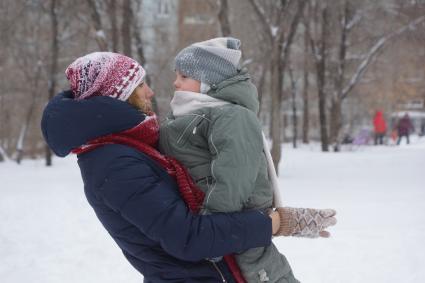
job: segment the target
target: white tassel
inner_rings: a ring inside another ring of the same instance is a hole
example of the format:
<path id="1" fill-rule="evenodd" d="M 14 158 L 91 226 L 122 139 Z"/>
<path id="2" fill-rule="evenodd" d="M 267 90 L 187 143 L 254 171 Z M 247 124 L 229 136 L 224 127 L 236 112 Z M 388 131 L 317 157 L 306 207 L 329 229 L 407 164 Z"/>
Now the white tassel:
<path id="1" fill-rule="evenodd" d="M 279 186 L 279 184 L 275 168 L 266 138 L 264 132 L 262 133 L 263 139 L 263 143 L 264 151 L 266 156 L 268 168 L 268 172 L 269 178 L 271 181 L 273 193 L 273 201 L 274 207 L 283 207 L 282 195 Z"/>

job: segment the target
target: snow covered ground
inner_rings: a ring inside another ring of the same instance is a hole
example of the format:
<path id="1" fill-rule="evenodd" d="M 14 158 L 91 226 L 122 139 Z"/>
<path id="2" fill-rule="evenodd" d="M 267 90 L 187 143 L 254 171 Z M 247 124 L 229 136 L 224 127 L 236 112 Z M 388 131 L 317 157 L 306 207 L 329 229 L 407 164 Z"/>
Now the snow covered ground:
<path id="1" fill-rule="evenodd" d="M 307 146 L 294 150 L 288 145 L 284 144 L 280 174 L 283 196 L 288 205 L 308 207 L 335 208 L 338 213 L 338 224 L 330 229 L 333 238 L 322 239 L 277 238 L 273 240 L 290 261 L 297 277 L 304 283 L 383 283 L 389 282 L 420 283 L 425 282 L 425 182 L 424 174 L 425 164 L 425 138 L 415 138 L 411 145 L 371 147 L 364 147 L 338 153 L 322 153 L 317 145 Z M 85 199 L 75 157 L 54 160 L 55 165 L 51 168 L 44 167 L 43 161 L 26 161 L 20 166 L 13 163 L 0 163 L 0 281 L 10 283 L 26 282 L 45 283 L 142 282 L 141 277 L 125 260 L 116 246 L 103 229 Z"/>

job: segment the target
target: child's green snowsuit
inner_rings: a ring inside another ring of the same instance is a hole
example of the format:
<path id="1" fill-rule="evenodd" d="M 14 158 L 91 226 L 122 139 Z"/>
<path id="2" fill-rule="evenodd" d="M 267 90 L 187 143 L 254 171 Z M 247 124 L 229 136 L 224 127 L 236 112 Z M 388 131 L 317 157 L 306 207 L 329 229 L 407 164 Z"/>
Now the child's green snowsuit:
<path id="1" fill-rule="evenodd" d="M 251 83 L 249 75 L 245 72 L 241 72 L 236 76 L 224 81 L 217 85 L 213 85 L 207 95 L 229 103 L 213 107 L 203 107 L 176 118 L 172 115 L 161 125 L 160 148 L 163 153 L 174 157 L 184 164 L 197 184 L 206 194 L 203 206 L 202 213 L 230 212 L 253 209 L 261 209 L 265 211 L 272 206 L 273 195 L 270 182 L 268 177 L 266 157 L 263 151 L 262 128 L 257 116 L 259 106 L 256 87 Z M 294 277 L 290 266 L 285 257 L 279 253 L 273 243 L 271 246 L 243 251 L 236 256 L 239 266 L 248 282 L 298 282 Z"/>

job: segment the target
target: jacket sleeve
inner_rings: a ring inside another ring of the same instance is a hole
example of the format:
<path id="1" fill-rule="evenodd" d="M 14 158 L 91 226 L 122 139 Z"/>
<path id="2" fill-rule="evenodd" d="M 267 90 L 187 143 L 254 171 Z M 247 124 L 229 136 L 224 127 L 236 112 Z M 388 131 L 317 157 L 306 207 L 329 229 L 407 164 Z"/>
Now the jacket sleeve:
<path id="1" fill-rule="evenodd" d="M 240 211 L 248 200 L 255 188 L 255 183 L 260 167 L 263 150 L 262 133 L 261 126 L 256 116 L 253 112 L 239 106 L 233 106 L 218 110 L 223 112 L 218 114 L 217 118 L 212 121 L 209 132 L 208 139 L 209 148 L 212 155 L 211 174 L 213 178 L 213 182 L 206 195 L 204 203 L 204 212 L 229 212 Z"/>
<path id="2" fill-rule="evenodd" d="M 180 197 L 175 184 L 168 176 L 162 177 L 155 173 L 149 165 L 132 156 L 125 156 L 112 164 L 100 192 L 100 196 L 107 206 L 119 213 L 129 222 L 136 226 L 146 236 L 158 242 L 166 252 L 177 258 L 188 261 L 197 261 L 209 257 L 214 257 L 242 251 L 250 248 L 269 245 L 271 241 L 271 218 L 258 211 L 253 211 L 242 213 L 219 214 L 211 215 L 195 215 L 189 212 L 184 202 Z"/>

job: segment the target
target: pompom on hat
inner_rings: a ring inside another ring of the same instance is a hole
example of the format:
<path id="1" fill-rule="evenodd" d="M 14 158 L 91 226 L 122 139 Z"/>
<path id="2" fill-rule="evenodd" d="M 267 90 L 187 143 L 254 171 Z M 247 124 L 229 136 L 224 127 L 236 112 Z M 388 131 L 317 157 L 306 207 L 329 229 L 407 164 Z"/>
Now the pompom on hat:
<path id="1" fill-rule="evenodd" d="M 109 96 L 124 101 L 128 99 L 136 87 L 143 82 L 145 75 L 145 71 L 141 65 L 134 60 L 126 56 L 120 54 L 109 52 L 94 52 L 79 58 L 69 65 L 65 72 L 67 78 L 69 82 L 74 95 L 74 99 L 79 100 L 85 99 L 94 96 Z"/>
<path id="2" fill-rule="evenodd" d="M 175 58 L 175 70 L 186 76 L 205 84 L 212 85 L 220 83 L 220 82 L 236 75 L 239 70 L 239 62 L 241 57 L 240 44 L 240 40 L 230 37 L 219 37 L 204 41 L 195 43 L 181 50 Z"/>

